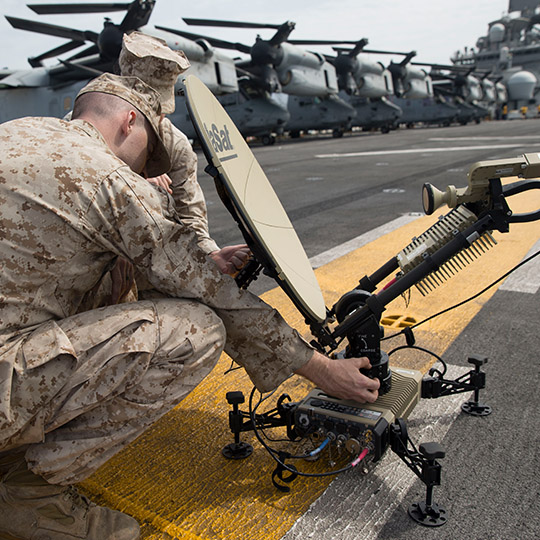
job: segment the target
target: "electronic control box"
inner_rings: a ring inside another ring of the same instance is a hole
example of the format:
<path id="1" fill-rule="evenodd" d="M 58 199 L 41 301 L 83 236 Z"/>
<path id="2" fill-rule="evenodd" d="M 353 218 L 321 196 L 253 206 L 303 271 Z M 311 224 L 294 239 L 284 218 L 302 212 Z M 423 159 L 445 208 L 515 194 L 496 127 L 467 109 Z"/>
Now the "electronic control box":
<path id="1" fill-rule="evenodd" d="M 359 454 L 364 448 L 368 448 L 375 462 L 380 459 L 388 446 L 388 427 L 398 418 L 407 419 L 419 400 L 421 394 L 422 372 L 392 366 L 392 386 L 389 392 L 381 396 L 372 404 L 339 399 L 328 395 L 318 388 L 311 391 L 298 405 L 295 412 L 295 430 L 302 436 L 311 436 L 316 440 L 328 439 L 344 447 L 352 454 Z"/>

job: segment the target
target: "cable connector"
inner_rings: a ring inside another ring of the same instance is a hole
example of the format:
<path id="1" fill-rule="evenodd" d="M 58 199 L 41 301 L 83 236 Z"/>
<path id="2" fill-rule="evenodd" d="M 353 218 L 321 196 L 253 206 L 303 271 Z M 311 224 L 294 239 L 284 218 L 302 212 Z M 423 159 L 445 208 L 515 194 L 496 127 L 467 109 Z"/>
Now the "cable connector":
<path id="1" fill-rule="evenodd" d="M 413 331 L 411 327 L 405 327 L 402 331 L 404 335 L 406 340 L 407 346 L 411 347 L 415 345 L 415 339 Z"/>

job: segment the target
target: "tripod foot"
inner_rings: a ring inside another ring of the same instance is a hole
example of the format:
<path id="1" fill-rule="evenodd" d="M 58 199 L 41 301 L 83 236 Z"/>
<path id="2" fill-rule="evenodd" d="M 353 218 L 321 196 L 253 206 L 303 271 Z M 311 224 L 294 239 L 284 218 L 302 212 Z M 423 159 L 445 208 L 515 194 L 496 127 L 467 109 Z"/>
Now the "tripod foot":
<path id="1" fill-rule="evenodd" d="M 428 507 L 424 501 L 419 503 L 415 503 L 410 506 L 408 510 L 409 516 L 415 521 L 424 526 L 431 527 L 436 527 L 444 525 L 447 521 L 446 514 L 446 510 L 435 503 Z"/>
<path id="2" fill-rule="evenodd" d="M 492 410 L 490 406 L 473 401 L 469 401 L 462 404 L 461 408 L 463 412 L 470 415 L 477 416 L 486 416 L 491 414 Z"/>
<path id="3" fill-rule="evenodd" d="M 253 451 L 253 447 L 249 444 L 244 442 L 240 442 L 236 443 L 232 443 L 225 446 L 222 450 L 222 454 L 228 459 L 245 459 L 251 455 Z"/>

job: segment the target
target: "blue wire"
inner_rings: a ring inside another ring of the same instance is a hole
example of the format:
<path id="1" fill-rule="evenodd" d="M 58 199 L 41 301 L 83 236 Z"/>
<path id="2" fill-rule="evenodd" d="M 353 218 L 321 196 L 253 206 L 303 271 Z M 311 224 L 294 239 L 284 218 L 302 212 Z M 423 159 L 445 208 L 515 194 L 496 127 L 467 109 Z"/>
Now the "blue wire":
<path id="1" fill-rule="evenodd" d="M 328 439 L 327 437 L 321 444 L 320 446 L 312 451 L 308 454 L 310 457 L 314 456 L 322 451 L 330 441 L 329 437 Z"/>

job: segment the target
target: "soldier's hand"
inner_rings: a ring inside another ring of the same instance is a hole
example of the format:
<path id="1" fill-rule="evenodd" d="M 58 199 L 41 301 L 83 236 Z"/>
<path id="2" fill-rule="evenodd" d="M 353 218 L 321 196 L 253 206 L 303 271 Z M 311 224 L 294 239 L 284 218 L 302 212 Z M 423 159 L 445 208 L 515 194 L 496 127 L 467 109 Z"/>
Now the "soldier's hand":
<path id="1" fill-rule="evenodd" d="M 378 379 L 372 379 L 362 374 L 359 369 L 371 367 L 368 358 L 357 358 L 331 359 L 314 350 L 312 358 L 304 365 L 296 373 L 310 380 L 329 395 L 344 399 L 348 399 L 363 403 L 368 402 L 372 403 L 377 399 L 380 383 Z"/>
<path id="2" fill-rule="evenodd" d="M 148 182 L 149 182 L 166 190 L 169 194 L 173 193 L 171 188 L 170 187 L 170 186 L 172 182 L 171 178 L 166 174 L 162 174 L 162 175 L 155 177 L 151 178 L 147 178 Z"/>
<path id="3" fill-rule="evenodd" d="M 232 275 L 236 274 L 244 265 L 248 260 L 251 252 L 247 245 L 243 244 L 239 245 L 229 246 L 213 252 L 210 255 L 219 268 L 222 273 Z"/>

